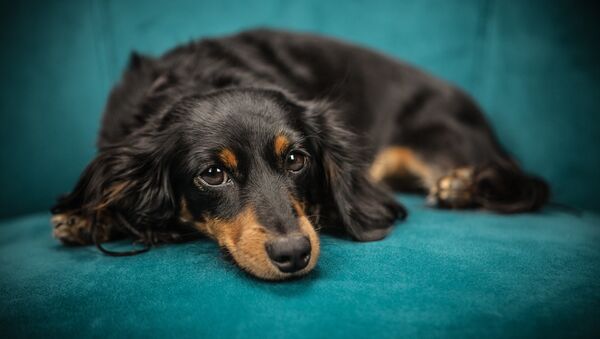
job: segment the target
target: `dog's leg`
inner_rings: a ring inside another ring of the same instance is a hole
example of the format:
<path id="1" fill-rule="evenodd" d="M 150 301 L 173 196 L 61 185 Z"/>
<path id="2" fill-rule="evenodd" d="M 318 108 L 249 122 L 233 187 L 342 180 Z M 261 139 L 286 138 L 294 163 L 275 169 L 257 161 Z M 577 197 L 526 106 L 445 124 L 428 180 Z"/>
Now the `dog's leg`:
<path id="1" fill-rule="evenodd" d="M 396 116 L 397 132 L 391 135 L 387 148 L 376 157 L 370 174 L 376 181 L 388 177 L 416 177 L 419 188 L 428 193 L 428 202 L 434 206 L 444 208 L 471 208 L 476 207 L 504 213 L 510 213 L 535 210 L 542 206 L 548 199 L 548 187 L 542 180 L 525 173 L 501 146 L 479 108 L 465 95 L 458 90 L 447 92 L 431 92 L 416 104 L 404 106 L 410 108 Z"/>
<path id="2" fill-rule="evenodd" d="M 385 149 L 377 154 L 369 170 L 371 179 L 376 182 L 381 182 L 386 184 L 395 190 L 399 191 L 412 190 L 425 190 L 435 184 L 440 175 L 440 170 L 431 164 L 423 160 L 413 149 L 402 146 L 393 146 Z"/>
<path id="3" fill-rule="evenodd" d="M 418 189 L 428 194 L 427 199 L 429 205 L 448 208 L 466 208 L 474 206 L 474 192 L 473 167 L 465 167 L 450 169 L 426 161 L 413 150 L 407 147 L 396 146 L 387 148 L 378 154 L 370 169 L 371 178 L 377 182 L 383 182 L 391 186 L 396 190 L 401 191 Z"/>
<path id="4" fill-rule="evenodd" d="M 467 159 L 468 165 L 464 165 L 465 160 L 463 156 L 452 157 L 455 153 L 440 149 L 438 155 L 430 153 L 422 156 L 417 150 L 407 147 L 396 146 L 387 148 L 376 157 L 370 169 L 371 178 L 377 182 L 402 182 L 401 186 L 396 185 L 394 189 L 402 191 L 407 187 L 412 189 L 416 188 L 428 193 L 427 198 L 427 204 L 433 207 L 457 209 L 480 208 L 503 213 L 511 213 L 536 210 L 546 202 L 549 194 L 547 185 L 541 180 L 523 173 L 518 166 L 508 159 L 502 159 L 495 161 L 489 161 L 483 165 L 474 159 Z M 407 186 L 407 182 L 412 184 Z"/>
<path id="5" fill-rule="evenodd" d="M 444 154 L 445 161 L 437 162 L 427 161 L 415 151 L 406 147 L 393 147 L 385 150 L 378 155 L 371 168 L 371 176 L 373 180 L 387 182 L 391 179 L 400 179 L 404 186 L 394 188 L 403 191 L 407 181 L 412 182 L 411 189 L 416 187 L 423 191 L 427 192 L 427 204 L 433 207 L 456 209 L 481 208 L 503 213 L 511 213 L 536 210 L 546 202 L 549 194 L 547 185 L 541 180 L 523 173 L 516 165 L 508 161 L 492 163 L 481 165 L 474 161 L 469 165 L 447 165 L 453 163 L 448 161 L 448 153 Z"/>
<path id="6" fill-rule="evenodd" d="M 408 147 L 389 147 L 378 154 L 370 169 L 371 178 L 377 182 L 383 182 L 391 186 L 398 191 L 412 190 L 417 189 L 426 193 L 428 205 L 447 208 L 466 208 L 474 206 L 474 192 L 473 167 L 463 167 L 452 170 L 444 169 L 422 160 L 420 156 Z"/>

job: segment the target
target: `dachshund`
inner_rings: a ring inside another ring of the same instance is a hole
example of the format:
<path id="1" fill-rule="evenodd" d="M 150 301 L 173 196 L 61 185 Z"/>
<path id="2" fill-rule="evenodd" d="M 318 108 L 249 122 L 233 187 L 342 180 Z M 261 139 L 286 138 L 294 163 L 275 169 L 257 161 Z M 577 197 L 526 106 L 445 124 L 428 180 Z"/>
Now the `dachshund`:
<path id="1" fill-rule="evenodd" d="M 157 59 L 133 52 L 120 82 L 112 89 L 104 112 L 97 145 L 97 155 L 85 169 L 72 192 L 59 198 L 52 210 L 53 235 L 65 244 L 78 245 L 94 244 L 108 254 L 133 254 L 108 251 L 101 244 L 121 237 L 132 237 L 149 246 L 189 239 L 188 235 L 205 235 L 215 240 L 238 266 L 255 277 L 272 281 L 305 275 L 315 267 L 319 256 L 319 229 L 345 234 L 358 241 L 376 241 L 386 237 L 397 220 L 406 218 L 407 210 L 391 195 L 393 191 L 419 191 L 425 193 L 427 203 L 433 207 L 458 209 L 477 208 L 506 214 L 539 210 L 549 198 L 549 187 L 542 179 L 524 172 L 499 143 L 480 108 L 461 90 L 409 65 L 363 47 L 320 36 L 259 28 L 224 37 L 204 39 L 176 47 Z"/>

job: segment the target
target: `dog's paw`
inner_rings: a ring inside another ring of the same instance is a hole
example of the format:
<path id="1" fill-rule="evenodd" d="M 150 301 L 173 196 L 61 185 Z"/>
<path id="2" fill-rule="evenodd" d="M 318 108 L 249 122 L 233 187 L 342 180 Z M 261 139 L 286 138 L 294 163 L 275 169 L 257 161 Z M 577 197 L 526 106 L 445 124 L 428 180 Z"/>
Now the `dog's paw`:
<path id="1" fill-rule="evenodd" d="M 427 200 L 428 205 L 445 208 L 455 208 L 455 209 L 472 207 L 474 204 L 474 190 L 473 169 L 469 167 L 454 169 L 450 174 L 442 177 L 436 183 L 430 190 Z"/>
<path id="2" fill-rule="evenodd" d="M 77 215 L 65 213 L 66 214 L 57 214 L 52 217 L 51 221 L 53 225 L 53 236 L 64 244 L 71 245 L 87 245 L 93 243 L 91 222 L 87 219 L 77 216 Z"/>

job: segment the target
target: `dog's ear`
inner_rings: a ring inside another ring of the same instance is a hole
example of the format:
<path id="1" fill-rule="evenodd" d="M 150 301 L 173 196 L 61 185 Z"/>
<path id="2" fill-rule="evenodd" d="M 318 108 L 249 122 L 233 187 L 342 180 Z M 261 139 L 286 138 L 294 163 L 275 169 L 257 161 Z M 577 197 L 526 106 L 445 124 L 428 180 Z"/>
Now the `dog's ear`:
<path id="1" fill-rule="evenodd" d="M 52 209 L 52 214 L 73 213 L 82 217 L 91 218 L 99 215 L 103 216 L 110 215 L 116 211 L 127 217 L 129 222 L 138 228 L 143 229 L 164 227 L 174 216 L 177 204 L 170 178 L 170 150 L 173 144 L 163 137 L 147 134 L 138 135 L 116 145 L 104 147 L 83 172 L 72 192 L 60 198 L 58 202 Z"/>
<path id="2" fill-rule="evenodd" d="M 305 120 L 308 135 L 318 156 L 315 160 L 316 166 L 311 169 L 313 178 L 319 178 L 322 189 L 312 194 L 313 198 L 321 207 L 324 219 L 328 219 L 342 225 L 347 232 L 355 239 L 361 241 L 373 241 L 382 239 L 389 233 L 396 219 L 406 217 L 406 210 L 394 198 L 389 191 L 370 180 L 367 168 L 368 164 L 359 139 L 356 135 L 345 128 L 338 122 L 327 108 L 317 106 L 306 111 Z"/>

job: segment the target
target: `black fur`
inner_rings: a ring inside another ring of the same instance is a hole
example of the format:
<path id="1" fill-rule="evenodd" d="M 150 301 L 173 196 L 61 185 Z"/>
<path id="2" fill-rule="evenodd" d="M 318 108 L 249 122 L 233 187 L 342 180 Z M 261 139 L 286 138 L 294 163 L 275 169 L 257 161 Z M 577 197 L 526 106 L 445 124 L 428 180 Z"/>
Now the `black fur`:
<path id="1" fill-rule="evenodd" d="M 524 174 L 498 143 L 478 107 L 460 90 L 407 65 L 366 49 L 322 37 L 266 30 L 254 30 L 219 39 L 206 39 L 178 47 L 157 59 L 133 54 L 122 80 L 112 91 L 104 115 L 98 146 L 98 155 L 87 168 L 72 193 L 60 199 L 52 213 L 72 212 L 85 216 L 99 213 L 121 213 L 138 230 L 169 230 L 177 227 L 181 198 L 185 197 L 194 218 L 232 217 L 249 203 L 254 205 L 263 224 L 274 229 L 292 228 L 293 210 L 288 194 L 306 203 L 309 214 L 323 226 L 340 226 L 357 240 L 368 241 L 384 238 L 395 220 L 406 215 L 405 210 L 384 187 L 368 180 L 368 169 L 378 151 L 390 145 L 406 146 L 433 166 L 447 171 L 463 166 L 474 166 L 478 206 L 500 212 L 518 212 L 539 209 L 548 198 L 548 187 L 542 180 Z M 232 183 L 216 189 L 199 188 L 193 180 L 209 166 L 219 162 L 214 152 L 223 147 L 232 148 L 239 157 L 239 167 L 231 173 Z M 297 175 L 288 175 L 281 170 L 281 159 L 273 158 L 272 137 L 281 132 L 291 140 L 292 148 L 309 154 L 308 169 Z M 115 192 L 118 183 L 126 183 L 122 191 Z"/>

